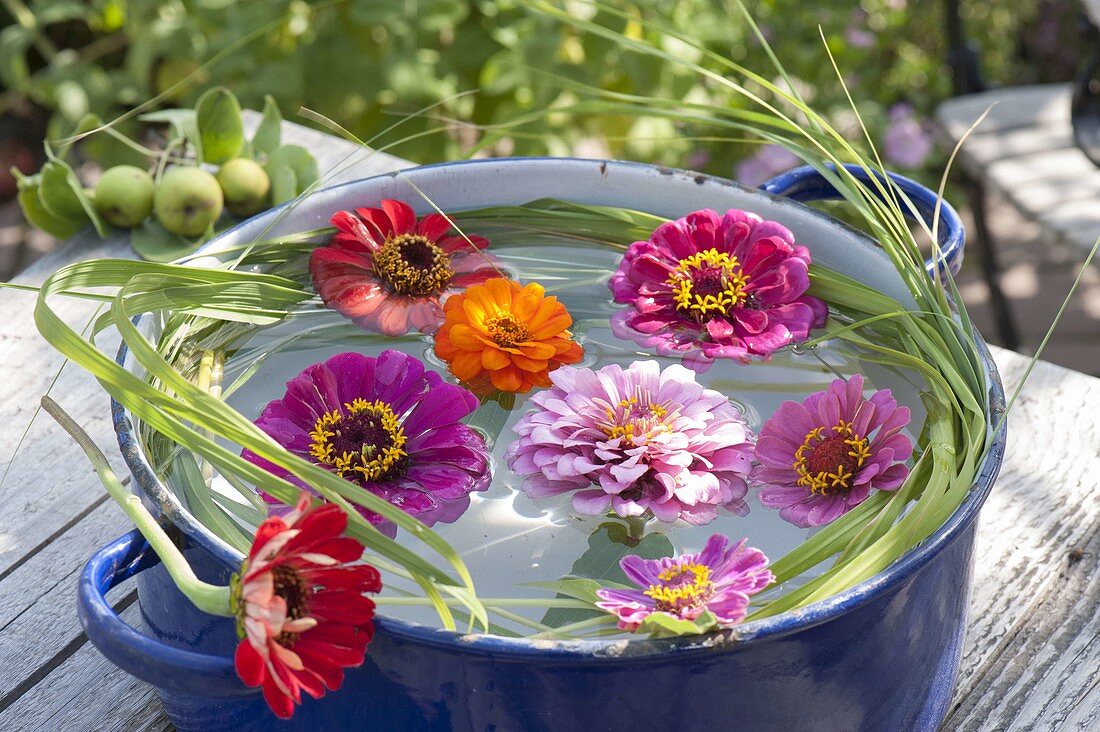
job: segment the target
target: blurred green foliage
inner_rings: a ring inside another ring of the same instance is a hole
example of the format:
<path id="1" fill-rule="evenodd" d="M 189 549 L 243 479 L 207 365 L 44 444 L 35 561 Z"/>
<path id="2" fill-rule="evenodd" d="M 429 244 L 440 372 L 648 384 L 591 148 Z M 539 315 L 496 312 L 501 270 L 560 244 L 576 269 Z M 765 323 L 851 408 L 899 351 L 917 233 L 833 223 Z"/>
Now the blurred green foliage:
<path id="1" fill-rule="evenodd" d="M 391 151 L 415 160 L 432 161 L 469 154 L 483 134 L 454 120 L 486 127 L 531 115 L 532 121 L 489 149 L 497 154 L 604 154 L 693 167 L 728 176 L 737 160 L 755 151 L 746 145 L 691 139 L 709 133 L 658 120 L 595 115 L 573 108 L 579 97 L 569 84 L 716 104 L 739 104 L 730 93 L 672 65 L 626 53 L 607 40 L 581 34 L 526 12 L 518 0 L 107 0 L 1 0 L 15 22 L 0 31 L 0 113 L 27 99 L 51 111 L 50 138 L 63 137 L 90 111 L 106 119 L 162 93 L 161 106 L 190 106 L 207 87 L 219 83 L 235 91 L 243 106 L 260 109 L 265 95 L 272 94 L 291 120 L 301 105 L 318 111 L 367 138 L 411 112 L 437 102 L 432 114 L 406 123 L 386 141 L 436 128 L 445 131 L 405 141 Z M 886 133 L 891 105 L 911 104 L 919 119 L 950 93 L 950 76 L 944 64 L 942 4 L 931 0 L 818 0 L 750 0 L 749 7 L 807 100 L 855 137 L 858 128 L 822 49 L 821 28 L 860 109 L 876 137 Z M 732 3 L 721 0 L 613 0 L 637 19 L 626 25 L 629 33 L 657 38 L 641 21 L 655 21 L 705 43 L 708 48 L 765 74 L 769 64 Z M 969 32 L 982 47 L 984 70 L 993 81 L 1024 82 L 1038 65 L 1022 63 L 1017 41 L 1020 29 L 1036 22 L 1035 6 L 1015 0 L 964 2 Z M 186 88 L 173 90 L 175 84 L 252 32 L 266 27 L 257 39 L 192 77 Z M 571 13 L 590 18 L 597 10 L 584 0 L 564 0 Z M 691 55 L 686 45 L 667 39 L 657 41 L 672 54 Z M 1059 51 L 1076 38 L 1055 38 Z M 105 144 L 92 154 L 111 155 Z"/>

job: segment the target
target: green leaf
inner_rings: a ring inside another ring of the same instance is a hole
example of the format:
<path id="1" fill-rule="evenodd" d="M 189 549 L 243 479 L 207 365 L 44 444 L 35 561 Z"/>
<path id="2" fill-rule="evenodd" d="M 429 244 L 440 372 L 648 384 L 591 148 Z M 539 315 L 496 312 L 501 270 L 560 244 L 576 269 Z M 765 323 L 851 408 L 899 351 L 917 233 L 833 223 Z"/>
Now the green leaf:
<path id="1" fill-rule="evenodd" d="M 107 229 L 76 175 L 67 163 L 51 156 L 41 170 L 41 184 L 39 195 L 42 204 L 51 214 L 60 219 L 67 219 L 83 223 L 90 220 L 101 239 L 107 236 Z"/>
<path id="2" fill-rule="evenodd" d="M 505 393 L 497 391 L 481 400 L 481 404 L 467 422 L 468 425 L 477 429 L 483 433 L 490 447 L 494 445 L 501 432 L 505 427 L 515 405 L 516 398 L 514 393 Z"/>
<path id="3" fill-rule="evenodd" d="M 171 484 L 182 497 L 185 506 L 199 522 L 229 544 L 243 553 L 247 553 L 251 544 L 251 539 L 240 526 L 227 515 L 214 500 L 215 493 L 209 487 L 193 454 L 181 450 L 171 465 L 168 478 Z"/>
<path id="4" fill-rule="evenodd" d="M 189 109 L 167 109 L 141 115 L 139 119 L 144 122 L 153 123 L 169 124 L 173 131 L 172 137 L 190 140 L 197 144 L 199 138 L 196 111 Z"/>
<path id="5" fill-rule="evenodd" d="M 26 52 L 34 38 L 34 31 L 12 24 L 0 32 L 0 81 L 5 86 L 12 89 L 20 89 L 27 80 L 29 75 L 29 69 L 26 57 Z"/>
<path id="6" fill-rule="evenodd" d="M 203 238 L 193 241 L 168 231 L 158 222 L 154 219 L 150 218 L 131 232 L 131 245 L 135 251 L 142 259 L 155 262 L 170 262 L 194 252 L 202 244 Z"/>
<path id="7" fill-rule="evenodd" d="M 197 142 L 200 160 L 207 163 L 220 164 L 237 157 L 240 153 L 245 141 L 240 106 L 235 95 L 223 86 L 206 91 L 198 101 L 195 108 L 198 133 Z"/>
<path id="8" fill-rule="evenodd" d="M 272 183 L 272 204 L 277 205 L 290 200 L 303 192 L 318 179 L 318 168 L 315 160 L 308 150 L 298 145 L 282 145 L 270 153 L 264 167 Z M 293 181 L 287 173 L 288 169 L 293 175 Z"/>
<path id="9" fill-rule="evenodd" d="M 574 563 L 570 572 L 571 577 L 595 581 L 602 588 L 611 584 L 630 585 L 630 581 L 620 567 L 620 560 L 627 555 L 636 555 L 646 559 L 654 559 L 670 556 L 674 553 L 674 548 L 667 536 L 661 533 L 650 533 L 639 539 L 633 538 L 627 525 L 617 521 L 608 521 L 600 524 L 596 531 L 588 538 L 588 548 Z M 550 608 L 544 616 L 542 622 L 552 627 L 558 627 L 597 616 L 603 611 L 597 610 Z"/>
<path id="10" fill-rule="evenodd" d="M 275 167 L 267 170 L 271 184 L 271 190 L 272 206 L 277 205 L 294 199 L 297 194 L 297 180 L 293 168 L 286 166 Z"/>
<path id="11" fill-rule="evenodd" d="M 694 620 L 681 619 L 664 612 L 654 612 L 647 616 L 640 624 L 635 632 L 644 633 L 655 638 L 702 634 L 718 629 L 717 618 L 709 610 L 704 612 Z"/>
<path id="12" fill-rule="evenodd" d="M 655 559 L 671 556 L 674 552 L 674 547 L 666 535 L 661 533 L 648 533 L 639 540 L 632 538 L 626 525 L 615 520 L 600 524 L 597 530 L 588 538 L 588 548 L 574 564 L 570 574 L 579 577 L 629 584 L 629 580 L 619 565 L 621 559 L 628 555 L 635 555 L 647 559 Z"/>
<path id="13" fill-rule="evenodd" d="M 60 218 L 77 219 L 85 215 L 84 209 L 69 184 L 69 175 L 71 171 L 65 163 L 54 160 L 49 160 L 43 166 L 40 172 L 40 198 L 44 207 L 54 216 Z"/>
<path id="14" fill-rule="evenodd" d="M 92 13 L 87 3 L 70 0 L 50 0 L 50 2 L 36 3 L 34 9 L 37 22 L 41 26 L 45 26 L 66 21 L 77 20 L 87 20 Z"/>
<path id="15" fill-rule="evenodd" d="M 28 222 L 37 228 L 59 239 L 66 239 L 77 233 L 86 223 L 86 218 L 78 220 L 58 217 L 48 211 L 42 203 L 40 197 L 40 186 L 37 182 L 29 185 L 21 186 L 18 195 L 18 200 L 24 215 Z"/>
<path id="16" fill-rule="evenodd" d="M 281 130 L 282 116 L 277 104 L 272 96 L 266 94 L 263 116 L 252 139 L 253 154 L 269 155 L 279 147 L 281 140 Z"/>

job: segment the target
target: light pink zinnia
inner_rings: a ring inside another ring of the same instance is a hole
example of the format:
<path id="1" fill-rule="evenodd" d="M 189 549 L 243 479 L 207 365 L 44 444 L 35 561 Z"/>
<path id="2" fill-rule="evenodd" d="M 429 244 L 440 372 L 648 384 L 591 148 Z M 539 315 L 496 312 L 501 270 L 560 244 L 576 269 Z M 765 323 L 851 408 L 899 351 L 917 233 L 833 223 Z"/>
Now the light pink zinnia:
<path id="1" fill-rule="evenodd" d="M 554 386 L 530 399 L 537 409 L 525 415 L 513 428 L 520 437 L 509 448 L 510 465 L 517 474 L 527 476 L 523 489 L 534 499 L 575 491 L 571 500 L 575 511 L 597 516 L 611 509 L 620 516 L 640 516 L 648 510 L 661 521 L 681 519 L 698 526 L 715 520 L 719 506 L 743 516 L 749 510 L 744 502 L 754 437 L 739 412 L 724 395 L 697 384 L 694 373 L 676 364 L 662 370 L 656 361 L 636 362 L 626 369 L 614 363 L 596 371 L 586 368 L 563 367 L 549 374 Z"/>
<path id="2" fill-rule="evenodd" d="M 631 339 L 661 355 L 682 357 L 686 366 L 704 372 L 716 358 L 734 358 L 746 363 L 754 357 L 768 357 L 777 349 L 806 339 L 811 329 L 822 326 L 828 313 L 824 301 L 805 294 L 810 284 L 807 270 L 812 257 L 805 247 L 795 245 L 792 233 L 779 223 L 763 220 L 754 213 L 734 209 L 721 216 L 711 210 L 702 210 L 659 226 L 648 240 L 632 243 L 609 283 L 616 302 L 631 304 L 629 308 L 611 317 L 612 330 L 618 337 Z"/>
<path id="3" fill-rule="evenodd" d="M 413 330 L 433 333 L 443 321 L 442 300 L 446 295 L 501 275 L 493 262 L 482 250 L 489 246 L 486 239 L 476 236 L 446 235 L 452 226 L 444 216 L 434 213 L 418 220 L 412 208 L 401 201 L 386 199 L 381 202 L 381 208 L 359 208 L 354 211 L 338 211 L 330 221 L 338 230 L 328 245 L 314 250 L 311 255 L 310 268 L 315 289 L 325 303 L 366 330 L 392 336 L 403 335 Z"/>
<path id="4" fill-rule="evenodd" d="M 634 631 L 649 616 L 655 613 L 664 613 L 679 619 L 694 620 L 707 611 L 713 613 L 720 628 L 738 624 L 747 614 L 751 595 L 761 591 L 774 581 L 774 575 L 767 569 L 768 559 L 760 550 L 745 546 L 746 538 L 731 547 L 726 537 L 716 533 L 710 537 L 700 553 L 650 560 L 629 554 L 619 562 L 627 577 L 643 589 L 599 589 L 596 594 L 601 600 L 596 606 L 614 614 L 621 630 Z"/>
<path id="5" fill-rule="evenodd" d="M 910 471 L 904 463 L 912 453 L 913 447 L 909 437 L 901 432 L 910 422 L 910 409 L 898 406 L 889 389 L 876 391 L 869 399 L 863 397 L 863 378 L 857 373 L 847 380 L 837 379 L 824 391 L 812 394 L 803 402 L 785 401 L 764 425 L 756 445 L 755 455 L 760 464 L 753 476 L 754 483 L 762 485 L 757 496 L 764 506 L 780 509 L 782 519 L 804 528 L 829 523 L 866 500 L 872 489 L 891 491 L 900 487 Z"/>

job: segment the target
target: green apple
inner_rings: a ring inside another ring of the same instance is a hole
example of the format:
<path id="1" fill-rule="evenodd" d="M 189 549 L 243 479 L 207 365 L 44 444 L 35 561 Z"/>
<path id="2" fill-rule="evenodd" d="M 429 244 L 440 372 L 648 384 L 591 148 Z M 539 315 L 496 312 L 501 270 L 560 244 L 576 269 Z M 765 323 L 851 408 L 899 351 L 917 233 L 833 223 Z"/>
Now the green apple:
<path id="1" fill-rule="evenodd" d="M 237 217 L 247 217 L 255 214 L 262 210 L 265 206 L 270 188 L 270 181 L 262 166 L 248 158 L 236 158 L 223 163 L 216 176 L 223 192 L 227 208 Z"/>
<path id="2" fill-rule="evenodd" d="M 95 207 L 102 217 L 115 226 L 122 228 L 132 228 L 141 224 L 153 210 L 155 184 L 152 177 L 144 170 L 130 165 L 118 165 L 103 172 L 94 190 L 93 198 Z"/>
<path id="3" fill-rule="evenodd" d="M 156 187 L 154 199 L 154 209 L 157 219 L 170 232 L 188 237 L 201 236 L 221 214 L 224 203 L 222 191 L 215 177 L 206 171 L 196 167 L 179 166 L 171 168 L 164 173 Z"/>

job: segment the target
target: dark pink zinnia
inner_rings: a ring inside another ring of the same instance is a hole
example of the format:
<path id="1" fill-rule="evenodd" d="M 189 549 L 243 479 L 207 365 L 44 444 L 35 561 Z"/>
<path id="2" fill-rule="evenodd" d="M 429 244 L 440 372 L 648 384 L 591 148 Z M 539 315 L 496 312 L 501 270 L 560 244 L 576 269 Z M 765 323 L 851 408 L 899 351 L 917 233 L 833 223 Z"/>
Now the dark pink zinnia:
<path id="1" fill-rule="evenodd" d="M 444 382 L 438 373 L 427 371 L 419 359 L 388 349 L 375 358 L 352 352 L 339 354 L 309 367 L 288 382 L 285 397 L 269 402 L 255 424 L 288 450 L 335 473 L 431 525 L 438 521 L 453 522 L 469 507 L 471 492 L 486 490 L 490 481 L 488 451 L 482 436 L 459 421 L 477 409 L 478 399 L 466 389 Z M 245 449 L 241 457 L 308 490 L 308 486 L 282 468 Z M 365 509 L 360 510 L 374 524 L 384 524 L 382 517 Z"/>
<path id="2" fill-rule="evenodd" d="M 315 289 L 325 303 L 366 330 L 392 336 L 403 335 L 413 330 L 431 333 L 443 322 L 442 299 L 448 294 L 500 275 L 499 270 L 482 250 L 490 245 L 486 239 L 476 236 L 447 235 L 452 226 L 443 215 L 434 214 L 418 219 L 410 206 L 400 201 L 387 199 L 381 202 L 381 208 L 359 208 L 354 211 L 338 211 L 330 221 L 338 230 L 328 245 L 314 250 L 311 255 L 310 268 Z"/>
<path id="3" fill-rule="evenodd" d="M 611 318 L 612 332 L 666 356 L 681 356 L 687 366 L 702 372 L 717 358 L 734 358 L 746 363 L 754 357 L 767 357 L 781 347 L 807 339 L 810 330 L 824 324 L 828 307 L 819 299 L 805 294 L 809 287 L 810 251 L 794 244 L 793 234 L 779 223 L 763 220 L 754 213 L 733 209 L 720 216 L 713 210 L 702 210 L 659 226 L 648 240 L 633 243 L 609 282 L 615 301 L 632 306 Z"/>
<path id="4" fill-rule="evenodd" d="M 869 398 L 863 398 L 863 378 L 858 373 L 847 380 L 837 379 L 824 391 L 812 394 L 802 403 L 786 400 L 761 429 L 754 453 L 760 464 L 752 476 L 759 489 L 758 498 L 765 507 L 778 508 L 783 519 L 803 528 L 829 523 L 866 500 L 872 489 L 891 491 L 901 486 L 909 472 L 905 464 L 914 449 L 910 440 L 902 431 L 910 421 L 910 409 L 899 406 L 889 390 L 878 390 Z"/>

